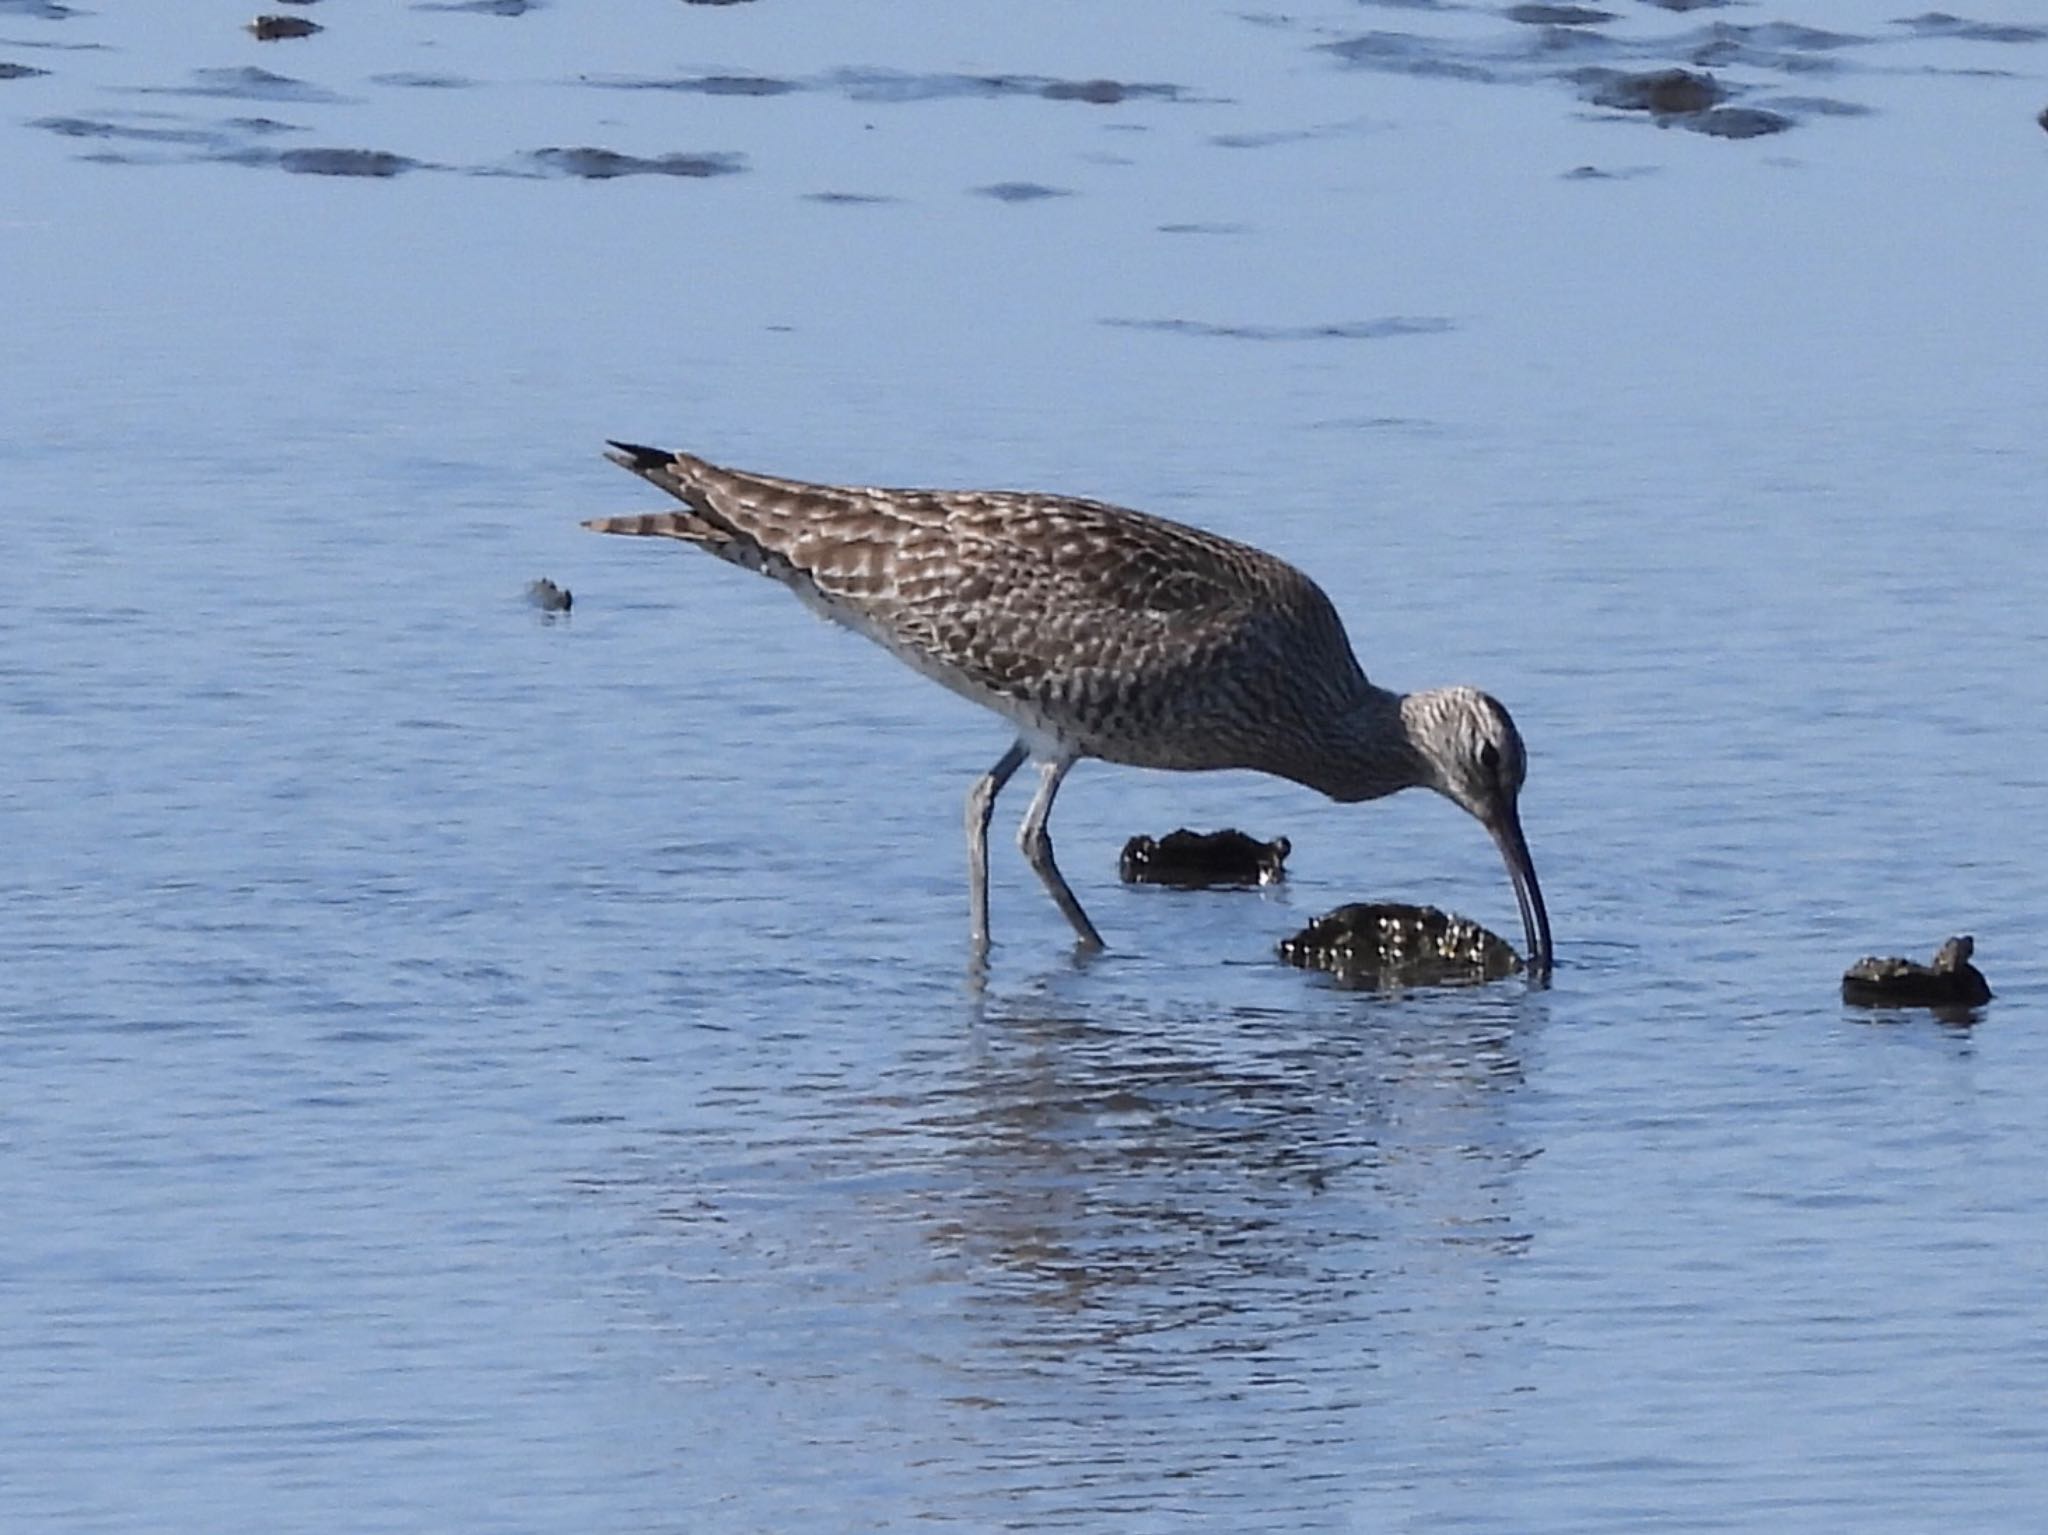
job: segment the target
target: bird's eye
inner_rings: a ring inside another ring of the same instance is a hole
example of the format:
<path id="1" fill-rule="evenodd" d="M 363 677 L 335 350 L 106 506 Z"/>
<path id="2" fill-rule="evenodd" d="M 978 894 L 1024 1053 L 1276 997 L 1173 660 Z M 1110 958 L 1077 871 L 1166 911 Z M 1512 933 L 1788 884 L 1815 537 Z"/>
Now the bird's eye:
<path id="1" fill-rule="evenodd" d="M 1479 764 L 1490 777 L 1498 774 L 1501 758 L 1499 749 L 1495 743 L 1489 741 L 1482 744 L 1478 756 Z"/>

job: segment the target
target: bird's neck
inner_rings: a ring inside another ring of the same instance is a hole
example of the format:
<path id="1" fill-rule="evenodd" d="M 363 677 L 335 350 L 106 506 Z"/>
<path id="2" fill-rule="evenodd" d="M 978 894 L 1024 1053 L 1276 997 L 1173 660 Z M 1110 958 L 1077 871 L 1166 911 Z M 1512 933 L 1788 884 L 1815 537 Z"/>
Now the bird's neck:
<path id="1" fill-rule="evenodd" d="M 1414 700 L 1424 695 L 1403 695 L 1367 685 L 1343 711 L 1330 717 L 1326 725 L 1328 738 L 1312 777 L 1304 775 L 1304 781 L 1336 801 L 1351 802 L 1381 797 L 1407 788 L 1433 785 L 1436 779 L 1416 741 Z"/>

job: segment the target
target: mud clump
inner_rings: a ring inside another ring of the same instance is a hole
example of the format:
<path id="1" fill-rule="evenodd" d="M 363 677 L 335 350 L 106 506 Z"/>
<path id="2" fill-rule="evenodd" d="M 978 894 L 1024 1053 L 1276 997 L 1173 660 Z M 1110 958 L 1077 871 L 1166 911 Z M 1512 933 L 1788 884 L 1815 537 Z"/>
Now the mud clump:
<path id="1" fill-rule="evenodd" d="M 1119 870 L 1123 882 L 1193 888 L 1264 885 L 1284 879 L 1284 861 L 1292 848 L 1285 836 L 1265 843 L 1233 828 L 1205 834 L 1180 828 L 1161 839 L 1141 835 L 1129 838 L 1120 855 Z"/>
<path id="2" fill-rule="evenodd" d="M 270 41 L 309 37 L 324 30 L 321 25 L 305 18 L 266 14 L 255 17 L 245 28 L 259 41 Z"/>
<path id="3" fill-rule="evenodd" d="M 1940 1014 L 1961 1013 L 1990 1001 L 1993 994 L 1984 976 L 1970 962 L 1975 949 L 1972 936 L 1953 937 L 1941 946 L 1928 966 L 1897 957 L 1864 957 L 1849 968 L 1841 981 L 1844 1002 L 1865 1007 L 1930 1007 Z"/>
<path id="4" fill-rule="evenodd" d="M 1388 987 L 1469 984 L 1501 979 L 1523 969 L 1523 963 L 1511 945 L 1482 926 L 1434 907 L 1391 903 L 1352 903 L 1319 918 L 1278 946 L 1279 956 L 1290 965 L 1326 970 L 1347 986 Z"/>

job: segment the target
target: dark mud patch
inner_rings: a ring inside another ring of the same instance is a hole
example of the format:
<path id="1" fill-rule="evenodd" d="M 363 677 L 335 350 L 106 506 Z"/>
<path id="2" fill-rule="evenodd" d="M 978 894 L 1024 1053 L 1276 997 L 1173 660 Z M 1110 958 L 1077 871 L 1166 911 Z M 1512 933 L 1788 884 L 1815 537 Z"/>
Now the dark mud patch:
<path id="1" fill-rule="evenodd" d="M 1012 204 L 1039 201 L 1075 195 L 1070 190 L 1027 181 L 1008 181 L 971 188 L 973 194 Z"/>
<path id="2" fill-rule="evenodd" d="M 29 126 L 70 138 L 203 147 L 218 147 L 234 142 L 234 136 L 219 128 L 192 126 L 168 126 L 153 122 L 124 122 L 69 116 L 53 116 L 31 120 Z"/>
<path id="3" fill-rule="evenodd" d="M 396 72 L 370 76 L 370 83 L 382 86 L 432 90 L 450 90 L 476 87 L 477 82 L 468 78 L 455 75 L 425 72 Z"/>
<path id="4" fill-rule="evenodd" d="M 1103 79 L 1079 81 L 1027 75 L 919 74 L 872 68 L 841 68 L 817 78 L 818 87 L 839 90 L 853 100 L 907 102 L 979 97 L 992 98 L 1022 96 L 1095 105 L 1112 105 L 1134 100 L 1186 101 L 1192 98 L 1182 87 L 1168 83 L 1119 81 Z"/>
<path id="5" fill-rule="evenodd" d="M 1506 8 L 1502 13 L 1510 22 L 1530 26 L 1557 26 L 1564 27 L 1595 26 L 1618 19 L 1617 13 L 1584 6 L 1564 4 L 1516 4 Z"/>
<path id="6" fill-rule="evenodd" d="M 310 37 L 325 29 L 319 24 L 302 17 L 266 14 L 257 16 L 245 27 L 258 41 L 289 40 Z"/>
<path id="7" fill-rule="evenodd" d="M 49 71 L 0 59 L 0 81 L 38 77 L 49 75 Z"/>
<path id="8" fill-rule="evenodd" d="M 1400 33 L 1374 32 L 1319 45 L 1320 50 L 1333 54 L 1350 66 L 1431 78 L 1441 78 L 1490 83 L 1503 77 L 1497 68 L 1471 58 L 1459 58 L 1454 49 L 1438 40 Z"/>
<path id="9" fill-rule="evenodd" d="M 318 86 L 254 66 L 229 68 L 208 68 L 191 71 L 190 83 L 179 86 L 134 87 L 137 94 L 201 97 L 304 104 L 339 104 L 347 99 Z"/>
<path id="10" fill-rule="evenodd" d="M 809 88 L 800 82 L 771 76 L 727 74 L 591 82 L 610 88 L 628 90 L 668 91 L 719 96 L 773 97 L 798 92 Z"/>
<path id="11" fill-rule="evenodd" d="M 1251 150 L 1384 131 L 1392 125 L 1384 122 L 1364 119 L 1348 119 L 1343 121 L 1297 128 L 1210 135 L 1208 143 L 1221 148 Z"/>
<path id="12" fill-rule="evenodd" d="M 1859 56 L 1888 39 L 1776 21 L 1745 24 L 1717 21 L 1642 36 L 1606 31 L 1596 22 L 1615 18 L 1601 7 L 1563 4 L 1513 6 L 1501 13 L 1507 24 L 1482 35 L 1432 36 L 1416 31 L 1376 30 L 1313 45 L 1350 68 L 1496 84 L 1565 84 L 1592 104 L 1721 137 L 1742 138 L 1780 132 L 1809 115 L 1849 115 L 1817 108 L 1810 114 L 1795 108 L 1796 94 L 1763 109 L 1767 118 L 1705 116 L 1768 88 L 1769 81 L 1721 79 L 1713 71 L 1735 70 L 1740 76 L 1777 76 L 1780 84 L 1811 75 L 1874 69 Z M 1930 33 L 1952 23 L 1938 19 L 1921 19 Z M 1666 122 L 1698 115 L 1703 121 Z M 1696 9 L 1675 4 L 1665 10 Z"/>
<path id="13" fill-rule="evenodd" d="M 902 199 L 890 195 L 846 192 L 842 191 L 822 191 L 803 194 L 803 200 L 834 206 L 874 206 L 900 203 Z"/>
<path id="14" fill-rule="evenodd" d="M 1761 108 L 1739 107 L 1723 107 L 1677 118 L 1672 121 L 1690 131 L 1714 137 L 1730 139 L 1751 139 L 1781 133 L 1794 126 L 1794 120 L 1788 116 Z"/>
<path id="15" fill-rule="evenodd" d="M 254 167 L 273 167 L 293 174 L 372 179 L 389 179 L 416 169 L 431 168 L 425 163 L 394 152 L 340 147 L 306 147 L 279 151 L 260 148 L 246 148 L 215 157 L 225 162 Z"/>
<path id="16" fill-rule="evenodd" d="M 1334 340 L 1365 340 L 1448 332 L 1456 327 L 1449 318 L 1395 316 L 1375 320 L 1296 326 L 1231 325 L 1172 318 L 1150 319 L 1126 318 L 1106 318 L 1099 323 L 1113 327 L 1207 338 L 1272 342 L 1292 342 Z"/>
<path id="17" fill-rule="evenodd" d="M 1600 181 L 1633 179 L 1655 174 L 1658 168 L 1651 166 L 1629 166 L 1609 169 L 1588 164 L 1579 166 L 1563 173 L 1560 179 L 1575 181 Z"/>
<path id="18" fill-rule="evenodd" d="M 0 15 L 15 16 L 46 20 L 63 20 L 81 14 L 76 8 L 59 3 L 55 0 L 0 0 Z"/>
<path id="19" fill-rule="evenodd" d="M 1585 99 L 1597 105 L 1619 110 L 1650 112 L 1656 115 L 1679 115 L 1707 110 L 1725 100 L 1729 92 L 1713 75 L 1677 68 L 1633 73 L 1605 68 L 1591 68 L 1574 71 L 1573 79 L 1581 85 Z"/>
<path id="20" fill-rule="evenodd" d="M 670 76 L 587 78 L 578 82 L 601 89 L 670 91 L 701 94 L 773 97 L 799 92 L 837 94 L 861 102 L 903 103 L 974 98 L 992 99 L 1022 97 L 1103 106 L 1146 100 L 1180 102 L 1198 99 L 1178 85 L 1156 82 L 1129 82 L 1105 78 L 1078 80 L 1033 75 L 941 73 L 918 74 L 878 68 L 848 66 L 803 78 L 733 73 Z"/>
<path id="21" fill-rule="evenodd" d="M 524 159 L 545 174 L 592 180 L 604 180 L 643 175 L 704 179 L 742 173 L 747 168 L 744 155 L 727 152 L 696 154 L 673 153 L 654 157 L 641 157 L 597 147 L 584 146 L 568 148 L 552 147 L 528 152 Z"/>
<path id="22" fill-rule="evenodd" d="M 1976 21 L 1941 12 L 1928 12 L 1917 16 L 1899 19 L 1893 23 L 1923 37 L 2002 43 L 2032 43 L 2048 40 L 2048 26 Z"/>
<path id="23" fill-rule="evenodd" d="M 1754 104 L 1796 118 L 1815 116 L 1858 117 L 1874 115 L 1876 109 L 1864 104 L 1825 97 L 1809 96 L 1766 97 Z"/>

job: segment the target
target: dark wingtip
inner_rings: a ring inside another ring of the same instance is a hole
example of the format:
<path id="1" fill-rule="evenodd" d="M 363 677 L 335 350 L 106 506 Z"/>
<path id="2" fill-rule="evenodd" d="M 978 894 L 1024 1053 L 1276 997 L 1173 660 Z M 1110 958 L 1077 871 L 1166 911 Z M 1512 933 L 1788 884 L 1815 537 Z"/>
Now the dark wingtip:
<path id="1" fill-rule="evenodd" d="M 670 451 L 608 439 L 608 446 L 616 451 L 605 455 L 629 470 L 637 472 L 661 467 L 670 463 L 674 456 Z"/>

